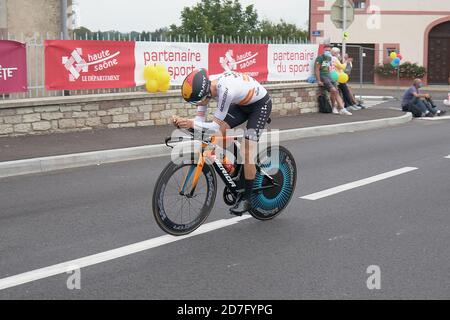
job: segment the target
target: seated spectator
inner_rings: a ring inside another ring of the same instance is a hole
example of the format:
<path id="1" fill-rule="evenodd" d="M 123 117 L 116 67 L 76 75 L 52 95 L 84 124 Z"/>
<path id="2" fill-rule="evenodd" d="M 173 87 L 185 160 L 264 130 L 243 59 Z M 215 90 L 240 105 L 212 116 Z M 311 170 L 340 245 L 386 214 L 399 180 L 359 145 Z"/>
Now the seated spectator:
<path id="1" fill-rule="evenodd" d="M 344 56 L 344 58 L 343 62 L 346 67 L 345 69 L 345 73 L 350 77 L 352 72 L 353 66 L 353 58 L 349 57 L 350 56 L 346 53 Z M 363 105 L 361 101 L 356 100 L 356 98 L 350 86 L 346 85 L 349 91 L 349 96 L 351 100 L 350 102 L 352 106 L 358 107 L 361 109 L 367 109 L 367 107 Z"/>
<path id="2" fill-rule="evenodd" d="M 423 85 L 421 79 L 415 79 L 412 86 L 405 92 L 403 97 L 402 104 L 402 110 L 407 112 L 410 111 L 413 107 L 417 107 L 422 113 L 421 117 L 427 117 L 442 116 L 447 111 L 438 110 L 436 106 L 432 100 L 430 94 L 422 94 L 418 91 Z"/>
<path id="3" fill-rule="evenodd" d="M 342 94 L 343 99 L 345 108 L 349 110 L 361 110 L 362 108 L 356 105 L 357 103 L 349 89 L 347 84 L 339 83 L 338 86 L 339 89 Z M 336 47 L 331 49 L 332 59 L 332 64 L 331 71 L 335 70 L 339 73 L 345 72 L 347 68 L 346 62 L 341 62 L 340 49 Z"/>
<path id="4" fill-rule="evenodd" d="M 317 80 L 319 86 L 324 86 L 326 90 L 330 93 L 330 97 L 333 108 L 333 114 L 349 115 L 353 115 L 346 109 L 343 101 L 339 94 L 336 82 L 331 79 L 330 72 L 332 64 L 331 45 L 325 45 L 324 50 L 324 54 L 317 57 L 315 64 L 315 73 Z M 337 109 L 335 106 L 337 103 Z"/>

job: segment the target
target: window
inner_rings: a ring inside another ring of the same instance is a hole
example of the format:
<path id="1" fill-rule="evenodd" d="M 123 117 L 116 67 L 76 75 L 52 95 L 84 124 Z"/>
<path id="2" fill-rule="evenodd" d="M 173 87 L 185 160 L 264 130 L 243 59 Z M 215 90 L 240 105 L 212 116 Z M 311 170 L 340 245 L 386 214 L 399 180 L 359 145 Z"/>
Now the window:
<path id="1" fill-rule="evenodd" d="M 352 1 L 354 2 L 354 8 L 359 9 L 366 9 L 366 2 L 368 1 L 364 0 L 356 0 Z"/>
<path id="2" fill-rule="evenodd" d="M 387 56 L 389 57 L 392 52 L 397 52 L 397 49 L 395 48 L 387 48 Z"/>

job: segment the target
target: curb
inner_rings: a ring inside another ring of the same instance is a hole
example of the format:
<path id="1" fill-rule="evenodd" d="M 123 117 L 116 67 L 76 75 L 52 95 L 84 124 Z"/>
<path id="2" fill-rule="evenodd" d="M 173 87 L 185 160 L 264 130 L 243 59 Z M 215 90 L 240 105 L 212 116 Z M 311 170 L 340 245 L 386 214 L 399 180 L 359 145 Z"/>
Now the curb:
<path id="1" fill-rule="evenodd" d="M 167 148 L 163 143 L 158 145 L 152 145 L 120 149 L 107 150 L 90 152 L 46 157 L 4 162 L 0 162 L 0 178 L 31 174 L 42 173 L 66 169 L 99 165 L 120 162 L 152 158 L 166 156 L 170 155 L 171 149 Z M 295 140 L 305 138 L 369 130 L 398 125 L 412 121 L 412 113 L 406 113 L 405 115 L 398 117 L 347 123 L 321 126 L 305 128 L 293 129 L 279 131 L 279 140 L 284 141 Z"/>
<path id="2" fill-rule="evenodd" d="M 280 141 L 284 141 L 295 140 L 304 138 L 324 136 L 345 133 L 349 133 L 377 129 L 398 125 L 406 123 L 412 120 L 412 114 L 408 112 L 404 115 L 399 117 L 379 119 L 375 120 L 364 121 L 349 123 L 338 124 L 322 126 L 306 128 L 294 129 L 280 131 Z"/>
<path id="3" fill-rule="evenodd" d="M 357 83 L 351 83 L 352 87 L 359 89 L 366 90 L 388 90 L 392 91 L 401 90 L 405 90 L 410 86 L 381 86 L 367 85 L 363 85 L 360 89 L 359 85 L 361 84 Z M 444 92 L 449 92 L 448 85 L 437 86 L 433 85 L 429 85 L 422 88 L 421 90 L 425 91 Z"/>
<path id="4" fill-rule="evenodd" d="M 449 120 L 450 118 L 450 116 L 444 116 L 438 117 L 440 116 L 437 116 L 433 117 L 422 117 L 416 118 L 417 120 L 428 121 L 432 121 Z"/>
<path id="5" fill-rule="evenodd" d="M 394 99 L 394 97 L 390 96 L 366 96 L 354 95 L 358 98 L 364 100 L 369 100 L 386 101 Z"/>

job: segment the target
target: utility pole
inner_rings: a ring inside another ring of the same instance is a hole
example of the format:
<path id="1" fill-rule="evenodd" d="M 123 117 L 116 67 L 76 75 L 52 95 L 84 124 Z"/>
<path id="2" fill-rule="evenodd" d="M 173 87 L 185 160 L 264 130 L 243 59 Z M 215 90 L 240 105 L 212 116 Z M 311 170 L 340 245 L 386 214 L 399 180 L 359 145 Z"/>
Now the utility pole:
<path id="1" fill-rule="evenodd" d="M 312 43 L 312 33 L 311 35 L 312 31 L 311 26 L 312 10 L 312 0 L 309 0 L 309 25 L 308 29 L 309 33 L 308 32 L 309 36 L 308 35 L 310 43 Z"/>
<path id="2" fill-rule="evenodd" d="M 61 8 L 61 32 L 63 39 L 64 40 L 68 40 L 68 30 L 67 21 L 68 11 L 67 13 L 68 1 L 66 0 L 60 0 Z"/>
<path id="3" fill-rule="evenodd" d="M 62 40 L 67 40 L 69 39 L 68 32 L 68 27 L 67 23 L 68 11 L 67 13 L 68 1 L 66 0 L 60 0 L 61 8 L 61 30 Z M 68 96 L 70 95 L 70 91 L 66 90 L 63 91 L 63 96 Z"/>
<path id="4" fill-rule="evenodd" d="M 346 52 L 346 38 L 344 35 L 347 31 L 347 0 L 342 0 L 343 16 L 343 22 L 342 45 L 342 58 L 345 56 Z"/>

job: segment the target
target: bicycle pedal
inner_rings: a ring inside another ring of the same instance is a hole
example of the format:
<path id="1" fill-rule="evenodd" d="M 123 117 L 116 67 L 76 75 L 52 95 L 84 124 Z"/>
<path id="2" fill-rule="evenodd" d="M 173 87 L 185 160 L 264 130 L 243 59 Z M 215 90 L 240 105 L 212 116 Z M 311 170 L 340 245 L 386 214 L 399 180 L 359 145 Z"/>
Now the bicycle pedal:
<path id="1" fill-rule="evenodd" d="M 233 215 L 234 216 L 240 217 L 244 214 L 242 213 L 236 213 L 230 210 L 229 209 L 229 214 Z"/>

